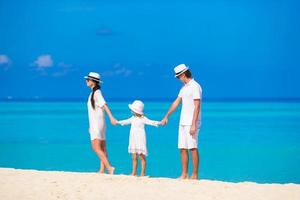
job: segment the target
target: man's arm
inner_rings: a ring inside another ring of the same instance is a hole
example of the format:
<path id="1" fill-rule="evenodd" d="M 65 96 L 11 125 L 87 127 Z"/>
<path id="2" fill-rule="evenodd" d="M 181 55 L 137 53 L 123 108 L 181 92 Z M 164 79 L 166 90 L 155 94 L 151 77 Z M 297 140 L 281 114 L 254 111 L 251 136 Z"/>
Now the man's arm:
<path id="1" fill-rule="evenodd" d="M 174 112 L 181 102 L 182 98 L 181 97 L 177 97 L 177 99 L 173 102 L 165 116 L 162 120 L 161 123 L 162 125 L 166 125 L 168 121 L 168 117 Z"/>
<path id="2" fill-rule="evenodd" d="M 192 123 L 190 131 L 190 134 L 193 135 L 196 133 L 196 127 L 199 117 L 199 113 L 201 105 L 201 99 L 194 99 L 194 109 Z"/>

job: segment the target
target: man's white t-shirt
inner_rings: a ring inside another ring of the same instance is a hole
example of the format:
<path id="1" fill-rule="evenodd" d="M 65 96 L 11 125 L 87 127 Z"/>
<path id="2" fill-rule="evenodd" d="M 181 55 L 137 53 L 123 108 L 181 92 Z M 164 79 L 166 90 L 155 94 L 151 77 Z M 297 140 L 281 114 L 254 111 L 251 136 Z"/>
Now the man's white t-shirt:
<path id="1" fill-rule="evenodd" d="M 192 125 L 193 116 L 194 110 L 194 100 L 197 99 L 202 99 L 202 89 L 200 85 L 193 79 L 192 78 L 189 82 L 182 87 L 178 95 L 178 96 L 182 98 L 182 105 L 180 119 L 180 125 Z M 201 124 L 201 111 L 198 118 L 199 127 Z"/>

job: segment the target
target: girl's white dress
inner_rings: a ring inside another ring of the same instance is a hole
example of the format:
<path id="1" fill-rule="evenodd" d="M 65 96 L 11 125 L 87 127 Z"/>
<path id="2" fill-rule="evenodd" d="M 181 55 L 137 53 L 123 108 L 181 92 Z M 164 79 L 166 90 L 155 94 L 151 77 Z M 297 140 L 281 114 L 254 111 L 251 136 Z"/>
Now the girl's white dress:
<path id="1" fill-rule="evenodd" d="M 123 126 L 126 125 L 131 124 L 131 126 L 129 140 L 128 152 L 131 153 L 143 154 L 147 156 L 148 154 L 146 145 L 146 141 L 145 124 L 154 126 L 158 127 L 159 123 L 158 121 L 151 120 L 146 117 L 145 116 L 141 117 L 132 116 L 131 118 L 125 120 L 119 121 L 117 122 Z"/>

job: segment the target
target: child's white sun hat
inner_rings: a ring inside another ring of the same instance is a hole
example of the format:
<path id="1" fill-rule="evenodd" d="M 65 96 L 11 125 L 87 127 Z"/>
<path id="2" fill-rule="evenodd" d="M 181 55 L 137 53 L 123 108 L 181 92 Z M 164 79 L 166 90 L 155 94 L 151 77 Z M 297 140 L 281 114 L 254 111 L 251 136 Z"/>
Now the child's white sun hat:
<path id="1" fill-rule="evenodd" d="M 143 102 L 139 100 L 135 100 L 133 103 L 128 105 L 131 110 L 136 113 L 139 114 L 143 115 L 144 114 L 143 112 L 144 106 Z"/>

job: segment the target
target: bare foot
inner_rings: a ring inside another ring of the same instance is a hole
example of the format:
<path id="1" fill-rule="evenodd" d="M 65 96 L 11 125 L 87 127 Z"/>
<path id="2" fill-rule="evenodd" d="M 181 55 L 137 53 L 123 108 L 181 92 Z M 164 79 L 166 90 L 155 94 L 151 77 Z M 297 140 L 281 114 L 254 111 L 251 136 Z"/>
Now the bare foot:
<path id="1" fill-rule="evenodd" d="M 101 167 L 99 171 L 99 173 L 105 173 L 105 168 L 103 167 Z"/>
<path id="2" fill-rule="evenodd" d="M 103 171 L 102 169 L 98 171 L 98 173 L 103 174 L 104 173 L 104 169 Z"/>
<path id="3" fill-rule="evenodd" d="M 189 179 L 196 180 L 198 179 L 198 175 L 194 174 L 192 174 L 189 178 Z"/>
<path id="4" fill-rule="evenodd" d="M 144 177 L 145 175 L 146 174 L 142 173 L 141 172 L 140 177 Z"/>
<path id="5" fill-rule="evenodd" d="M 116 168 L 112 167 L 108 170 L 108 174 L 114 175 L 112 174 L 114 174 L 115 169 Z"/>
<path id="6" fill-rule="evenodd" d="M 176 179 L 183 180 L 188 178 L 188 176 L 186 175 L 182 175 Z"/>
<path id="7" fill-rule="evenodd" d="M 132 173 L 129 175 L 133 176 L 136 176 L 136 173 Z"/>

